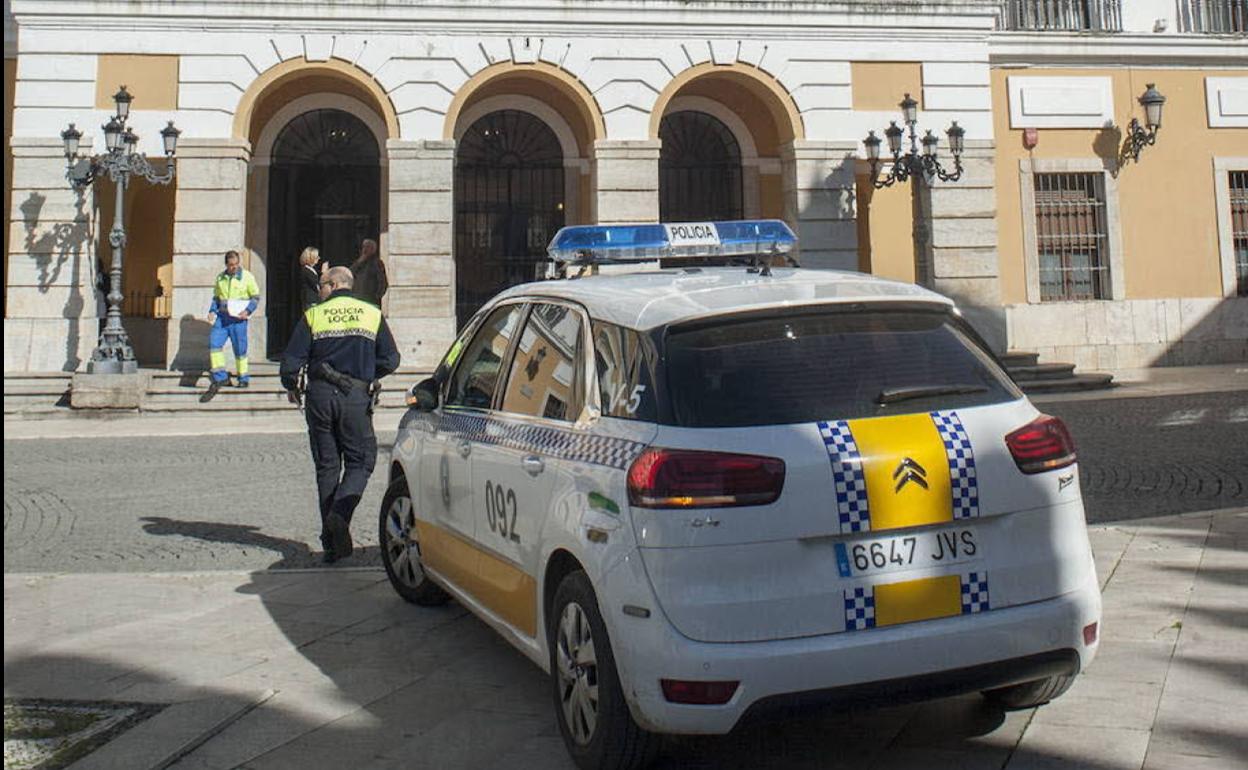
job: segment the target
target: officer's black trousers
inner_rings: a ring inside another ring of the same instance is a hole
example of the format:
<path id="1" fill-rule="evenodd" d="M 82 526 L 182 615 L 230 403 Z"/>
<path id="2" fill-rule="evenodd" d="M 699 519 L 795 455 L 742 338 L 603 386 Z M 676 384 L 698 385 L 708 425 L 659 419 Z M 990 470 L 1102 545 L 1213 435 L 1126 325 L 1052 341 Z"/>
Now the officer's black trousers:
<path id="1" fill-rule="evenodd" d="M 319 379 L 309 383 L 305 397 L 305 411 L 313 460 L 315 465 L 322 523 L 332 513 L 336 513 L 346 521 L 350 521 L 374 469 L 377 455 L 377 444 L 372 422 L 371 401 L 365 389 L 356 386 L 345 394 L 335 386 Z M 327 542 L 326 534 L 323 528 L 322 541 Z"/>

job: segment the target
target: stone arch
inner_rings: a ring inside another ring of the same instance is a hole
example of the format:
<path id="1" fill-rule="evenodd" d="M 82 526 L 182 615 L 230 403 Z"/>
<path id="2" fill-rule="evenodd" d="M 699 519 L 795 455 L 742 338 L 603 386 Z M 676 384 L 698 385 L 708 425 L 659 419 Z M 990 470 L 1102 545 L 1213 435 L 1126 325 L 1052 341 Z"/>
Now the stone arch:
<path id="1" fill-rule="evenodd" d="M 581 150 L 573 129 L 561 113 L 546 103 L 532 97 L 521 95 L 506 94 L 487 97 L 473 103 L 461 111 L 453 138 L 458 142 L 466 131 L 479 119 L 490 113 L 507 110 L 515 110 L 528 113 L 539 119 L 551 129 L 559 140 L 565 159 L 580 158 Z"/>
<path id="2" fill-rule="evenodd" d="M 722 65 L 704 63 L 685 70 L 672 79 L 656 99 L 651 113 L 649 135 L 650 139 L 657 139 L 662 116 L 668 111 L 670 102 L 689 86 L 698 81 L 718 81 L 728 86 L 742 88 L 765 106 L 775 128 L 780 144 L 805 138 L 803 120 L 796 104 L 787 90 L 777 79 L 754 67 L 741 64 Z"/>
<path id="3" fill-rule="evenodd" d="M 606 138 L 605 120 L 595 97 L 581 81 L 562 69 L 545 63 L 521 64 L 502 62 L 485 68 L 472 77 L 458 90 L 446 112 L 443 134 L 445 139 L 454 139 L 461 122 L 461 113 L 476 100 L 506 92 L 508 83 L 536 82 L 550 88 L 575 111 L 575 116 L 564 114 L 565 121 L 578 133 L 579 154 L 584 158 L 591 151 L 593 142 Z"/>
<path id="4" fill-rule="evenodd" d="M 283 129 L 295 118 L 305 113 L 321 109 L 336 109 L 348 112 L 356 116 L 369 128 L 377 142 L 383 163 L 385 143 L 388 137 L 388 128 L 381 117 L 365 103 L 350 95 L 331 93 L 316 93 L 298 97 L 286 103 L 273 114 L 260 129 L 252 151 L 253 163 L 266 164 L 271 157 L 274 144 Z"/>
<path id="5" fill-rule="evenodd" d="M 256 143 L 260 132 L 272 118 L 263 110 L 266 103 L 300 81 L 320 81 L 336 92 L 351 96 L 370 107 L 382 120 L 386 128 L 386 138 L 398 139 L 400 135 L 399 120 L 393 104 L 380 84 L 364 70 L 345 62 L 333 59 L 314 63 L 301 57 L 276 64 L 256 78 L 241 97 L 235 112 L 232 131 L 234 137 Z"/>
<path id="6" fill-rule="evenodd" d="M 684 70 L 668 84 L 657 98 L 650 116 L 650 137 L 658 140 L 665 116 L 685 111 L 699 112 L 713 117 L 725 126 L 736 139 L 741 152 L 741 210 L 745 217 L 784 217 L 788 210 L 785 199 L 784 166 L 781 159 L 787 146 L 804 137 L 804 127 L 801 116 L 791 96 L 775 78 L 754 67 L 742 64 L 722 65 L 707 63 Z M 661 200 L 670 200 L 664 193 L 675 180 L 661 172 Z"/>

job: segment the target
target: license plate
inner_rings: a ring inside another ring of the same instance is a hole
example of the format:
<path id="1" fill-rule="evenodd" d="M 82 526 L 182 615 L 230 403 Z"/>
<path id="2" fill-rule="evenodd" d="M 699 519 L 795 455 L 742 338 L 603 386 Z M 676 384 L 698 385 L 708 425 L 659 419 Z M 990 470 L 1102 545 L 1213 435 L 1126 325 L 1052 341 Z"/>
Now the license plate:
<path id="1" fill-rule="evenodd" d="M 901 572 L 965 562 L 984 556 L 974 527 L 958 527 L 877 537 L 862 538 L 836 544 L 835 548 L 839 574 L 843 578 Z"/>

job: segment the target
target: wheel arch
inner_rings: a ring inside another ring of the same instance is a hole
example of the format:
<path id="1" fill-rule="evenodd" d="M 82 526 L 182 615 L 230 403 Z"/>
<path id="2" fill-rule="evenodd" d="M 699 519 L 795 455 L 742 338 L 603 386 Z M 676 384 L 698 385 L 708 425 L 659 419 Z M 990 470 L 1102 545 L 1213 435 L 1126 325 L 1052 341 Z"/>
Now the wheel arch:
<path id="1" fill-rule="evenodd" d="M 562 547 L 554 549 L 547 559 L 543 574 L 541 604 L 543 624 L 541 629 L 544 640 L 552 606 L 558 586 L 567 575 L 578 570 L 585 571 L 585 567 L 572 552 Z"/>

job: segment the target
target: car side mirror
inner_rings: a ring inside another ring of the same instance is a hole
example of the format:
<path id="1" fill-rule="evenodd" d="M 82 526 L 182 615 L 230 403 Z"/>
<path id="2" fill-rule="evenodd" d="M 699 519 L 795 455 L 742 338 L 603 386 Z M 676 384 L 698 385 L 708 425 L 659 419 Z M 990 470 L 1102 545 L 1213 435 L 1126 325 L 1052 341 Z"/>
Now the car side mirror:
<path id="1" fill-rule="evenodd" d="M 408 406 L 422 412 L 431 412 L 439 406 L 439 398 L 440 384 L 436 378 L 431 377 L 421 381 L 411 388 L 406 400 Z"/>

